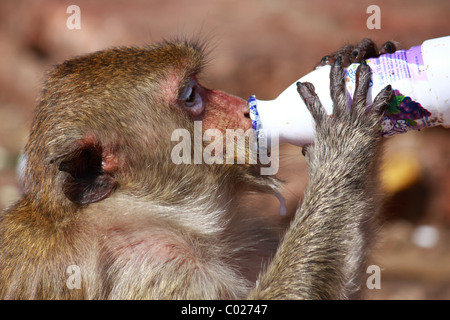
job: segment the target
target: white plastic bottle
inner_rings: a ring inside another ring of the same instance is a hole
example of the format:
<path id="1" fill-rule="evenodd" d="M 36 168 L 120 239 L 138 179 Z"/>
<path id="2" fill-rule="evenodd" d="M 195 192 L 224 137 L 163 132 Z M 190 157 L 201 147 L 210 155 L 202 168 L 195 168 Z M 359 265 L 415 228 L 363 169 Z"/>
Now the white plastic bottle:
<path id="1" fill-rule="evenodd" d="M 380 131 L 383 136 L 389 136 L 411 130 L 418 130 L 424 127 L 441 125 L 445 127 L 450 127 L 450 36 L 425 41 L 421 46 L 413 47 L 406 51 L 402 50 L 375 58 L 368 59 L 367 63 L 371 67 L 372 75 L 367 101 L 370 105 L 376 96 L 386 85 L 391 84 L 396 96 L 383 117 L 382 124 Z M 306 75 L 291 85 L 274 100 L 268 101 L 257 100 L 253 95 L 248 100 L 253 127 L 257 132 L 259 140 L 264 136 L 270 141 L 271 134 L 278 134 L 279 143 L 289 143 L 301 146 L 312 142 L 314 138 L 314 122 L 306 106 L 297 91 L 296 82 L 310 82 L 314 84 L 316 92 L 328 113 L 332 114 L 332 101 L 330 95 L 330 72 L 331 66 L 323 66 Z M 346 83 L 349 95 L 353 96 L 355 85 L 355 75 L 358 64 L 352 64 L 346 70 Z"/>

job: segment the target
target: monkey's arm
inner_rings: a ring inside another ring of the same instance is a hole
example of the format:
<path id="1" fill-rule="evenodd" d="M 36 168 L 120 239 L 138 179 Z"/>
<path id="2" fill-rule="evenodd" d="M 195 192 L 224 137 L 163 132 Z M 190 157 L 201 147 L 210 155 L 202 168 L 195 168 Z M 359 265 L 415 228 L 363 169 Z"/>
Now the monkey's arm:
<path id="1" fill-rule="evenodd" d="M 316 130 L 315 143 L 307 151 L 309 181 L 304 200 L 295 217 L 266 273 L 260 278 L 257 287 L 250 293 L 250 298 L 265 299 L 332 299 L 349 297 L 351 293 L 357 291 L 358 275 L 366 259 L 366 242 L 371 220 L 378 205 L 376 190 L 376 158 L 379 136 L 378 132 L 381 116 L 392 96 L 392 91 L 389 86 L 379 94 L 370 109 L 366 112 L 365 102 L 370 78 L 370 68 L 363 62 L 357 72 L 357 82 L 353 104 L 349 107 L 341 64 L 342 60 L 338 58 L 331 71 L 331 93 L 334 104 L 333 116 L 327 116 L 311 84 L 299 84 L 298 90 L 305 101 L 316 122 Z"/>

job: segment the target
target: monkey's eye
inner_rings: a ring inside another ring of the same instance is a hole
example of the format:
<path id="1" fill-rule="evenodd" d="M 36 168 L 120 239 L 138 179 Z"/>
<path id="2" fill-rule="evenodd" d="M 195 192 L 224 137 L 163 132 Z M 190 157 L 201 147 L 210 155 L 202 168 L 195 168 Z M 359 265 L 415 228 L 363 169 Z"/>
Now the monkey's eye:
<path id="1" fill-rule="evenodd" d="M 199 89 L 199 86 L 192 78 L 189 83 L 185 86 L 180 95 L 179 100 L 185 109 L 187 109 L 189 113 L 193 116 L 198 116 L 203 112 L 204 108 L 203 101 L 198 89 Z"/>

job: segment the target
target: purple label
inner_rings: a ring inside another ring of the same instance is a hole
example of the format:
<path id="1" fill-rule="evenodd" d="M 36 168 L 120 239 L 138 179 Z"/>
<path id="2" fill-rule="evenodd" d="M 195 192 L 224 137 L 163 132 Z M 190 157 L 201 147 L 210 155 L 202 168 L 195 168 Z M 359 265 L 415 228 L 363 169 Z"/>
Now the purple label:
<path id="1" fill-rule="evenodd" d="M 430 125 L 428 118 L 431 116 L 431 113 L 426 109 L 421 106 L 421 104 L 413 100 L 408 96 L 401 94 L 398 90 L 394 90 L 395 96 L 391 103 L 389 105 L 382 119 L 382 136 L 390 136 L 398 133 L 402 133 L 411 130 L 419 130 Z"/>
<path id="2" fill-rule="evenodd" d="M 412 81 L 426 81 L 426 68 L 424 64 L 421 50 L 421 46 L 415 46 L 406 51 L 402 49 L 391 54 L 384 54 L 377 58 L 371 58 L 367 60 L 373 72 L 373 76 L 375 77 L 378 84 L 383 87 L 388 84 L 391 84 L 397 81 L 405 79 L 412 79 Z"/>
<path id="3" fill-rule="evenodd" d="M 426 76 L 425 67 L 421 50 L 421 46 L 415 46 L 406 51 L 406 60 L 408 63 L 414 80 L 422 80 L 426 81 L 427 80 Z"/>

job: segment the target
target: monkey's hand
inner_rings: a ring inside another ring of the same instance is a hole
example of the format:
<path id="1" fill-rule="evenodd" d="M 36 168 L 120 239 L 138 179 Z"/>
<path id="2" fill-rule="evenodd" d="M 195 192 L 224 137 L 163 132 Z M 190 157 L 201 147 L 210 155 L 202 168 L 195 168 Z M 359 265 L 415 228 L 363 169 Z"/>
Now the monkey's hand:
<path id="1" fill-rule="evenodd" d="M 332 115 L 328 115 L 310 83 L 298 83 L 298 90 L 316 123 L 315 143 L 307 149 L 308 174 L 309 179 L 304 198 L 269 267 L 249 297 L 260 299 L 333 299 L 354 297 L 358 292 L 367 255 L 367 242 L 371 219 L 376 213 L 378 206 L 375 175 L 376 163 L 376 148 L 381 137 L 379 130 L 382 116 L 393 96 L 393 91 L 389 86 L 382 90 L 369 108 L 365 107 L 370 78 L 370 67 L 365 63 L 361 63 L 357 70 L 355 91 L 352 104 L 347 97 L 342 62 L 342 58 L 338 57 L 331 69 L 331 95 L 334 105 Z"/>
<path id="2" fill-rule="evenodd" d="M 316 123 L 315 143 L 307 149 L 307 156 L 309 181 L 303 202 L 294 220 L 293 225 L 297 232 L 299 248 L 309 248 L 297 250 L 297 254 L 303 255 L 306 261 L 321 261 L 321 267 L 303 261 L 304 266 L 299 270 L 299 275 L 308 274 L 311 283 L 305 283 L 300 291 L 308 298 L 356 298 L 359 290 L 357 285 L 362 283 L 368 251 L 371 222 L 376 216 L 379 208 L 377 172 L 379 149 L 381 137 L 380 126 L 382 115 L 394 96 L 392 88 L 388 86 L 379 93 L 371 106 L 367 107 L 366 101 L 370 80 L 370 67 L 363 61 L 357 69 L 355 90 L 352 103 L 348 100 L 341 57 L 338 57 L 331 69 L 330 79 L 331 95 L 334 104 L 332 115 L 328 115 L 322 105 L 311 84 L 307 83 L 299 84 L 298 89 Z M 311 286 L 326 289 L 317 291 L 311 290 Z"/>
<path id="3" fill-rule="evenodd" d="M 309 181 L 305 193 L 304 199 L 265 274 L 259 279 L 259 283 L 249 297 L 260 299 L 327 299 L 352 298 L 356 296 L 363 279 L 364 266 L 368 255 L 368 238 L 371 227 L 370 223 L 379 206 L 376 187 L 376 150 L 381 136 L 379 131 L 382 115 L 393 96 L 393 91 L 389 86 L 382 90 L 369 108 L 365 107 L 370 78 L 370 67 L 365 63 L 361 63 L 357 70 L 355 91 L 352 104 L 347 97 L 342 62 L 342 58 L 338 57 L 331 69 L 331 96 L 334 104 L 332 116 L 327 114 L 314 90 L 313 84 L 299 82 L 298 89 L 316 123 L 315 143 L 307 149 L 307 156 Z"/>
<path id="4" fill-rule="evenodd" d="M 378 49 L 374 42 L 371 39 L 365 38 L 355 46 L 356 45 L 346 45 L 339 50 L 323 57 L 320 62 L 316 64 L 315 68 L 326 65 L 333 65 L 337 57 L 341 57 L 342 61 L 342 66 L 347 67 L 353 63 L 358 63 L 365 59 L 377 57 L 380 55 L 387 53 L 392 53 L 396 51 L 396 45 L 392 41 L 388 41 L 385 43 Z"/>
<path id="5" fill-rule="evenodd" d="M 333 104 L 333 114 L 328 116 L 314 90 L 314 86 L 309 83 L 298 83 L 298 90 L 316 123 L 315 147 L 314 158 L 321 162 L 311 165 L 323 166 L 326 162 L 326 165 L 341 165 L 339 169 L 352 175 L 365 172 L 370 166 L 371 161 L 375 154 L 377 143 L 380 138 L 380 124 L 382 115 L 394 96 L 390 84 L 379 93 L 370 107 L 366 107 L 366 100 L 370 79 L 370 67 L 363 61 L 358 68 L 356 74 L 356 85 L 352 103 L 350 105 L 346 89 L 342 61 L 342 57 L 337 57 L 330 73 L 330 87 Z"/>

